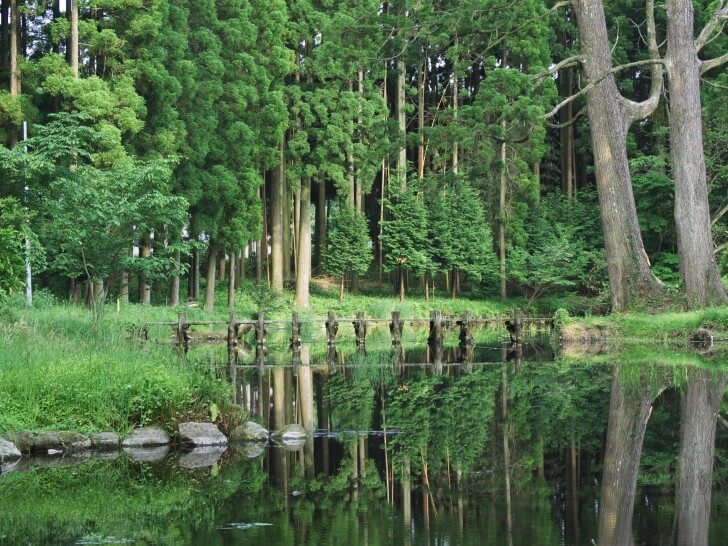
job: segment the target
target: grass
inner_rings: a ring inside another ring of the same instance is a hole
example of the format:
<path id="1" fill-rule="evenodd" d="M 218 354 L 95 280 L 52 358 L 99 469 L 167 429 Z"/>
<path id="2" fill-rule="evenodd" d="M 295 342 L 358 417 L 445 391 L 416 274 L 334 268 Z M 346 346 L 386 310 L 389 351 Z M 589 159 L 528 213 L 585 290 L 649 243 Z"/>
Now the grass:
<path id="1" fill-rule="evenodd" d="M 175 423 L 185 419 L 208 418 L 212 402 L 225 410 L 229 408 L 232 397 L 231 386 L 215 377 L 208 368 L 182 359 L 168 347 L 150 343 L 145 344 L 129 336 L 112 321 L 105 322 L 96 331 L 92 327 L 91 313 L 86 310 L 64 305 L 55 305 L 29 310 L 5 306 L 0 314 L 0 433 L 23 429 L 67 429 L 85 432 L 111 430 L 124 433 L 134 426 L 155 423 L 173 429 Z"/>

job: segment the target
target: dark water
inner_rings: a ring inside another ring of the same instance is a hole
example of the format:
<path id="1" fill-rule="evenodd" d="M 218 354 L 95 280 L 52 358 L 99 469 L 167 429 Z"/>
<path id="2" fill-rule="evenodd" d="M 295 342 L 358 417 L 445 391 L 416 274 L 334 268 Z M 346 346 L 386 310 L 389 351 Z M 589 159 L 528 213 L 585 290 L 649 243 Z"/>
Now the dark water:
<path id="1" fill-rule="evenodd" d="M 64 459 L 23 461 L 0 477 L 0 544 L 172 544 L 233 545 L 258 544 L 433 544 L 575 545 L 586 544 L 728 544 L 728 428 L 718 424 L 713 440 L 711 416 L 721 411 L 728 370 L 725 359 L 672 350 L 661 353 L 654 348 L 611 348 L 616 352 L 594 355 L 556 355 L 540 341 L 517 348 L 490 342 L 467 352 L 454 347 L 434 351 L 421 344 L 407 343 L 401 352 L 381 343 L 359 351 L 352 345 L 330 352 L 325 345 L 304 346 L 298 355 L 272 348 L 264 355 L 249 351 L 239 355 L 240 367 L 212 369 L 235 382 L 235 400 L 270 429 L 295 421 L 316 432 L 303 445 L 248 445 L 200 455 L 171 452 L 152 462 L 138 462 L 124 453 L 111 460 Z M 697 471 L 684 473 L 681 487 L 677 481 L 679 464 Z"/>

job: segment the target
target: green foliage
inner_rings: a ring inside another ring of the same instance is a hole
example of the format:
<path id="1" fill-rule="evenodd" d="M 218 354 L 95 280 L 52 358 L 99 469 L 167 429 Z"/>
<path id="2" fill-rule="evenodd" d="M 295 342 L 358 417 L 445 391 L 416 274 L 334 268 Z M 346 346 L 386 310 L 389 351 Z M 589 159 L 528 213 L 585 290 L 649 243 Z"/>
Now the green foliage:
<path id="1" fill-rule="evenodd" d="M 25 224 L 22 211 L 18 202 L 13 199 L 0 199 L 0 299 L 23 287 L 24 263 L 24 251 L 23 228 Z"/>
<path id="2" fill-rule="evenodd" d="M 326 273 L 339 277 L 343 277 L 350 273 L 362 274 L 366 273 L 372 259 L 371 242 L 368 235 L 369 231 L 366 218 L 356 212 L 348 202 L 339 202 L 329 221 L 329 229 L 327 239 L 327 247 L 324 259 Z"/>
<path id="3" fill-rule="evenodd" d="M 422 274 L 429 265 L 429 258 L 427 252 L 427 213 L 419 195 L 410 189 L 395 192 L 384 200 L 386 219 L 381 223 L 382 231 L 381 239 L 385 254 L 385 270 L 390 271 L 397 269 L 403 270 L 415 275 Z"/>

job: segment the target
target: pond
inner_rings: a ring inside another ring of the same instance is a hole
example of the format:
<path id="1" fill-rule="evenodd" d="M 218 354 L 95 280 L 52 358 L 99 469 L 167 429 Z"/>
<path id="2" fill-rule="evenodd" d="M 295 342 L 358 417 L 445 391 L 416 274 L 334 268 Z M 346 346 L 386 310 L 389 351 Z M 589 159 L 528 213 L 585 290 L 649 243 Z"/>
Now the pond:
<path id="1" fill-rule="evenodd" d="M 435 350 L 413 339 L 396 349 L 384 342 L 357 349 L 353 343 L 332 351 L 321 343 L 305 344 L 296 355 L 284 348 L 269 347 L 265 355 L 246 349 L 232 369 L 215 370 L 234 382 L 236 401 L 271 430 L 295 421 L 316 432 L 302 445 L 254 444 L 195 454 L 162 451 L 143 460 L 126 456 L 23 460 L 0 476 L 0 544 L 148 544 L 193 545 L 304 544 L 433 544 L 573 545 L 594 544 L 728 544 L 728 424 L 723 419 L 713 434 L 712 416 L 720 413 L 728 372 L 726 359 L 677 350 L 659 354 L 654 348 L 615 346 L 604 352 L 553 353 L 546 340 L 537 339 L 518 347 L 485 340 L 469 351 L 453 346 Z"/>

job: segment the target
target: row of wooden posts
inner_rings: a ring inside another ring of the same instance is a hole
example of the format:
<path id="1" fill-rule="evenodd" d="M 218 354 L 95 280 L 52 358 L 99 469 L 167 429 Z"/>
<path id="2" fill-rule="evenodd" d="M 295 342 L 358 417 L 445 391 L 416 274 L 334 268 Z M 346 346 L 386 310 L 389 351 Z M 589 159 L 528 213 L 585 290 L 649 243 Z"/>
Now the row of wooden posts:
<path id="1" fill-rule="evenodd" d="M 406 319 L 412 324 L 429 324 L 428 343 L 434 346 L 441 346 L 444 342 L 444 332 L 449 327 L 456 326 L 459 330 L 459 342 L 461 346 L 466 347 L 474 345 L 473 329 L 478 326 L 503 325 L 508 332 L 512 343 L 520 343 L 525 328 L 535 326 L 539 329 L 545 330 L 553 326 L 553 318 L 544 318 L 524 317 L 520 310 L 514 310 L 509 318 L 475 318 L 468 311 L 461 317 L 447 317 L 440 311 L 433 311 L 429 319 Z M 290 320 L 267 320 L 262 312 L 255 320 L 237 320 L 232 313 L 229 321 L 187 322 L 185 312 L 180 312 L 177 323 L 156 323 L 175 326 L 177 345 L 187 351 L 191 343 L 190 327 L 227 324 L 227 343 L 229 348 L 234 348 L 242 335 L 250 330 L 254 332 L 255 343 L 259 347 L 265 346 L 270 325 L 290 325 L 290 347 L 296 351 L 301 345 L 301 326 L 306 323 L 321 324 L 322 319 L 307 319 L 301 320 L 297 312 L 293 312 Z M 329 312 L 323 324 L 326 332 L 328 346 L 335 346 L 339 327 L 342 322 L 352 322 L 357 346 L 365 346 L 368 324 L 388 323 L 392 345 L 400 345 L 405 322 L 398 311 L 393 311 L 390 319 L 378 319 L 366 318 L 364 312 L 358 312 L 354 319 L 338 319 L 333 312 Z"/>

